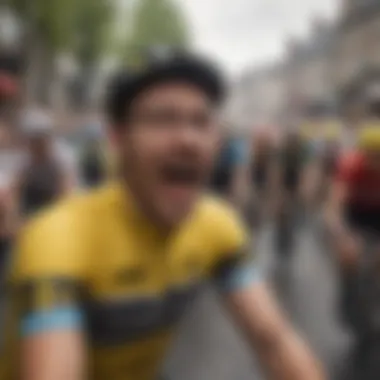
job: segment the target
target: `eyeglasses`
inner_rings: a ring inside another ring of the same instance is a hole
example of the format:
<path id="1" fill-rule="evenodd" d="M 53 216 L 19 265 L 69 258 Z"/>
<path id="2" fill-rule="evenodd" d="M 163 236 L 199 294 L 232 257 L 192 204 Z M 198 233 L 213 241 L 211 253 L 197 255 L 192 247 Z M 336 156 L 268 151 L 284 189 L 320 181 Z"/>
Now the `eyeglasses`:
<path id="1" fill-rule="evenodd" d="M 165 109 L 145 110 L 131 115 L 130 122 L 162 129 L 170 129 L 184 127 L 189 127 L 201 130 L 207 130 L 215 124 L 216 120 L 216 115 L 211 112 L 205 111 L 200 111 L 186 112 L 167 108 Z"/>

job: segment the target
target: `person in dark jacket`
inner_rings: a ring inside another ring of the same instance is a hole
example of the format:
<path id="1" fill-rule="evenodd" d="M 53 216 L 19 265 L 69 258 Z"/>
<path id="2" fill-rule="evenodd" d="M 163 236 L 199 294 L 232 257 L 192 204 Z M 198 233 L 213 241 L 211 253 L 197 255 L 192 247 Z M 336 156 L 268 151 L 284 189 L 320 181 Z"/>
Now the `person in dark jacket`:
<path id="1" fill-rule="evenodd" d="M 210 186 L 211 190 L 219 194 L 232 202 L 239 207 L 243 205 L 248 184 L 248 166 L 249 162 L 248 145 L 244 139 L 240 137 L 232 136 L 232 134 L 228 133 L 223 138 L 221 143 L 220 152 L 215 163 L 215 167 Z"/>

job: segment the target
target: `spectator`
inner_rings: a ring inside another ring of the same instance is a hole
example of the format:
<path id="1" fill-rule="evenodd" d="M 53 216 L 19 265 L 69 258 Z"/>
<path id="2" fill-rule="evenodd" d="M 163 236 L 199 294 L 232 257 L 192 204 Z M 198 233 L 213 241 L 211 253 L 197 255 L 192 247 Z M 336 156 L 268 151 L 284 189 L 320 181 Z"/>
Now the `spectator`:
<path id="1" fill-rule="evenodd" d="M 62 151 L 57 148 L 57 141 L 54 135 L 54 123 L 48 115 L 42 112 L 36 111 L 31 111 L 26 113 L 21 121 L 21 127 L 24 138 L 26 155 L 25 163 L 19 173 L 17 181 L 17 189 L 19 204 L 19 210 L 23 216 L 28 216 L 49 205 L 73 189 L 74 184 L 72 171 L 62 155 Z"/>

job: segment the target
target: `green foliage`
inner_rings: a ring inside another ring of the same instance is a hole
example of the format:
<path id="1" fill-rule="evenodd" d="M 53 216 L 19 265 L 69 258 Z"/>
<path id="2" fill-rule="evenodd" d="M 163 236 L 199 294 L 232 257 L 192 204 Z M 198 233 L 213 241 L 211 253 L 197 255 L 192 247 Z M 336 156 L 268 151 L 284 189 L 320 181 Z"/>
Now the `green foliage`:
<path id="1" fill-rule="evenodd" d="M 96 61 L 103 52 L 117 52 L 122 51 L 128 63 L 139 64 L 138 54 L 136 52 L 145 47 L 154 45 L 187 46 L 189 42 L 188 26 L 181 8 L 174 0 L 135 0 L 131 17 L 125 17 L 133 20 L 130 33 L 126 39 L 119 40 L 115 37 L 112 29 L 118 7 L 116 0 L 2 0 L 14 11 L 24 26 L 35 32 L 35 38 L 43 39 L 43 43 L 53 52 L 65 50 L 72 51 L 82 64 L 90 64 Z"/>
<path id="2" fill-rule="evenodd" d="M 74 19 L 77 6 L 77 0 L 6 0 L 9 7 L 13 10 L 24 25 L 29 27 L 54 50 L 65 48 L 72 43 Z"/>
<path id="3" fill-rule="evenodd" d="M 82 63 L 91 63 L 97 60 L 106 47 L 111 37 L 111 27 L 114 16 L 115 9 L 114 4 L 107 0 L 81 0 L 78 4 L 76 24 L 74 29 L 75 31 L 76 42 L 74 48 L 74 52 Z"/>
<path id="4" fill-rule="evenodd" d="M 109 25 L 112 20 L 114 4 L 111 0 L 4 0 L 7 4 L 16 14 L 24 26 L 29 26 L 35 31 L 38 38 L 43 38 L 45 43 L 54 51 L 58 51 L 64 49 L 71 50 L 80 55 L 80 58 L 87 61 L 97 58 L 103 48 Z"/>
<path id="5" fill-rule="evenodd" d="M 131 37 L 126 50 L 126 59 L 129 64 L 139 64 L 138 54 L 136 54 L 137 50 L 154 45 L 178 46 L 179 47 L 187 46 L 189 42 L 188 26 L 181 9 L 173 0 L 139 0 L 136 3 L 133 13 L 133 21 Z"/>

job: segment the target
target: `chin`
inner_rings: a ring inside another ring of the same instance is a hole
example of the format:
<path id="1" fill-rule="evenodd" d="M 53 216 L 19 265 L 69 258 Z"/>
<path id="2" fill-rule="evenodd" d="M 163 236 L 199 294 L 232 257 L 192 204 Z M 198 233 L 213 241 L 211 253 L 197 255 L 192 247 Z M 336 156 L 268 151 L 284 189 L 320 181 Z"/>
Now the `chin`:
<path id="1" fill-rule="evenodd" d="M 168 209 L 164 211 L 163 210 L 158 214 L 162 224 L 171 229 L 174 228 L 186 220 L 186 219 L 192 211 L 193 209 L 193 204 L 192 204 L 185 208 L 185 207 L 181 208 L 181 210 L 175 209 L 177 210 L 168 210 Z"/>

